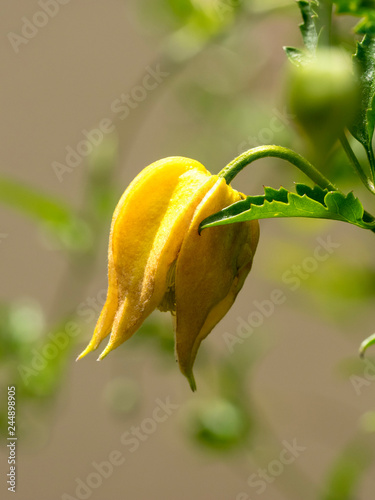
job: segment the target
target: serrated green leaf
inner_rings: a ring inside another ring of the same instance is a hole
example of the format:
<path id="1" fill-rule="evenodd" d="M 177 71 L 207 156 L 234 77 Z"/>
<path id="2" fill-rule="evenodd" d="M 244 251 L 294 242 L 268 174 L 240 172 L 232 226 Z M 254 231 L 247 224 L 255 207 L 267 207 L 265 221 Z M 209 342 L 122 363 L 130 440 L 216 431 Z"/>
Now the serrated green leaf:
<path id="1" fill-rule="evenodd" d="M 305 46 L 310 53 L 315 53 L 318 42 L 318 34 L 315 21 L 317 17 L 316 13 L 312 7 L 320 5 L 316 0 L 298 0 L 298 5 L 302 14 L 303 22 L 300 26 L 300 30 L 302 35 Z"/>
<path id="2" fill-rule="evenodd" d="M 366 151 L 374 178 L 375 170 L 375 161 L 372 146 L 372 139 L 374 134 L 375 120 L 375 38 L 367 34 L 361 42 L 357 44 L 357 50 L 353 58 L 359 76 L 360 94 L 360 106 L 355 120 L 349 131 L 362 144 Z"/>
<path id="3" fill-rule="evenodd" d="M 357 49 L 356 53 L 353 57 L 354 64 L 356 65 L 359 75 L 360 82 L 361 104 L 357 119 L 350 130 L 353 136 L 366 147 L 370 144 L 374 132 L 375 110 L 373 110 L 375 91 L 375 38 L 366 35 L 363 40 L 357 44 Z"/>
<path id="4" fill-rule="evenodd" d="M 315 21 L 317 20 L 317 14 L 313 9 L 313 5 L 318 6 L 319 4 L 317 0 L 299 0 L 297 3 L 302 15 L 303 22 L 299 26 L 305 46 L 307 50 L 303 51 L 297 48 L 288 46 L 284 47 L 284 50 L 290 62 L 299 67 L 306 63 L 307 61 L 315 56 L 317 46 L 319 37 Z"/>
<path id="5" fill-rule="evenodd" d="M 243 200 L 236 203 L 205 219 L 200 226 L 200 230 L 210 227 L 238 222 L 268 218 L 297 217 L 318 218 L 336 220 L 350 223 L 365 229 L 375 229 L 375 220 L 365 220 L 363 207 L 359 200 L 351 193 L 345 195 L 337 191 L 328 191 L 316 186 L 312 188 L 303 184 L 297 184 L 296 193 L 290 192 L 282 187 L 278 190 L 268 187 L 264 188 L 265 192 L 264 196 L 250 196 Z"/>

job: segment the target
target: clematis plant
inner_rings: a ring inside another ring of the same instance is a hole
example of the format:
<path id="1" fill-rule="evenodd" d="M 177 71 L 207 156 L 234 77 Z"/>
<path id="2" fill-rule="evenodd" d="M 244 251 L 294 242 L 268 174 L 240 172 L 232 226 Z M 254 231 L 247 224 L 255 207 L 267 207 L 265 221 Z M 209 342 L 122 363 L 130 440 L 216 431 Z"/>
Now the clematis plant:
<path id="1" fill-rule="evenodd" d="M 186 158 L 172 157 L 157 161 L 143 170 L 125 191 L 114 212 L 109 243 L 108 295 L 91 340 L 79 358 L 96 349 L 104 338 L 110 335 L 108 344 L 98 359 L 103 358 L 137 331 L 145 319 L 155 308 L 172 313 L 175 321 L 175 351 L 180 368 L 195 391 L 193 365 L 200 344 L 231 307 L 251 268 L 259 237 L 258 219 L 286 217 L 322 218 L 346 222 L 375 233 L 375 217 L 368 213 L 353 192 L 343 193 L 304 157 L 289 149 L 275 145 L 266 145 L 246 151 L 227 165 L 218 175 L 212 175 L 198 162 Z M 375 157 L 372 144 L 375 127 L 375 25 L 372 8 L 365 8 L 356 13 L 366 17 L 355 29 L 363 36 L 351 60 L 347 54 L 330 46 L 329 31 L 322 20 L 331 19 L 332 3 L 313 0 L 299 0 L 297 4 L 301 11 L 303 22 L 300 26 L 305 48 L 286 47 L 285 51 L 293 66 L 288 79 L 289 103 L 299 127 L 320 155 L 320 168 L 335 152 L 340 142 L 356 174 L 371 194 L 375 194 Z M 295 193 L 283 188 L 265 187 L 263 195 L 245 196 L 230 187 L 230 182 L 242 169 L 258 159 L 271 156 L 281 158 L 298 168 L 314 182 L 314 187 L 297 183 Z M 363 165 L 357 158 L 348 139 L 349 134 L 364 147 L 368 165 Z M 355 14 L 357 9 L 346 2 L 335 2 L 338 13 Z M 371 336 L 361 344 L 361 354 L 375 342 L 375 337 Z"/>

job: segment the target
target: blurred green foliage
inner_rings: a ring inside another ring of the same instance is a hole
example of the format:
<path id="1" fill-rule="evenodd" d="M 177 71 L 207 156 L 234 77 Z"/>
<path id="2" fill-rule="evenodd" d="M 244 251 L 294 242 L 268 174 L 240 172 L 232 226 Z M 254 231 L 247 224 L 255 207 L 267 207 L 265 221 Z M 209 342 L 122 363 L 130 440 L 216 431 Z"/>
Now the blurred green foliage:
<path id="1" fill-rule="evenodd" d="M 187 435 L 203 447 L 217 451 L 228 451 L 244 445 L 250 427 L 249 416 L 240 406 L 233 403 L 229 400 L 221 398 L 198 401 L 187 413 Z"/>

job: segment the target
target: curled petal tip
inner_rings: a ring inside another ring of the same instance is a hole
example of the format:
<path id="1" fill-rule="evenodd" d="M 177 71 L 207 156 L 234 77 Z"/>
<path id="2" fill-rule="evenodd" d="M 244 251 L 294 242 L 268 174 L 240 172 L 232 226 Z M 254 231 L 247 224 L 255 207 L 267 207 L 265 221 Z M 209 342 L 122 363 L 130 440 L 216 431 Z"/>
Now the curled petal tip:
<path id="1" fill-rule="evenodd" d="M 76 361 L 78 361 L 84 357 L 93 350 L 96 348 L 92 347 L 94 346 L 88 345 L 79 355 L 76 359 Z"/>
<path id="2" fill-rule="evenodd" d="M 109 353 L 111 351 L 114 349 L 114 346 L 109 344 L 107 346 L 102 352 L 98 358 L 97 361 L 100 361 L 104 359 Z"/>
<path id="3" fill-rule="evenodd" d="M 190 387 L 192 391 L 193 392 L 194 392 L 198 389 L 197 388 L 194 376 L 192 371 L 188 372 L 190 373 L 184 373 L 184 374 L 188 380 Z"/>

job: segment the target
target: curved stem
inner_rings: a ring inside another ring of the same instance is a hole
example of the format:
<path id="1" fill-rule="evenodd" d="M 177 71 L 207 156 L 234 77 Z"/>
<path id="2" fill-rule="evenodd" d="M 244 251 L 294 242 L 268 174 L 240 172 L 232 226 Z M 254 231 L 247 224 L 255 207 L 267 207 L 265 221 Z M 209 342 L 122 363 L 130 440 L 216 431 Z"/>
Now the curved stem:
<path id="1" fill-rule="evenodd" d="M 337 191 L 338 189 L 325 177 L 307 160 L 303 157 L 289 148 L 273 145 L 267 145 L 254 148 L 243 153 L 221 170 L 218 175 L 226 180 L 228 185 L 238 173 L 245 167 L 257 159 L 268 157 L 276 157 L 287 161 L 295 166 L 299 169 L 319 186 L 324 189 L 328 189 L 332 191 Z"/>
<path id="2" fill-rule="evenodd" d="M 267 145 L 254 148 L 243 153 L 232 161 L 219 172 L 218 176 L 224 178 L 228 185 L 240 171 L 248 165 L 258 159 L 268 157 L 276 157 L 287 161 L 296 167 L 323 189 L 327 189 L 331 191 L 339 191 L 337 187 L 333 184 L 324 176 L 307 160 L 302 156 L 290 149 L 281 146 L 271 145 Z M 374 221 L 375 217 L 368 212 L 364 210 L 364 218 L 367 222 Z M 370 230 L 375 233 L 375 228 Z"/>

